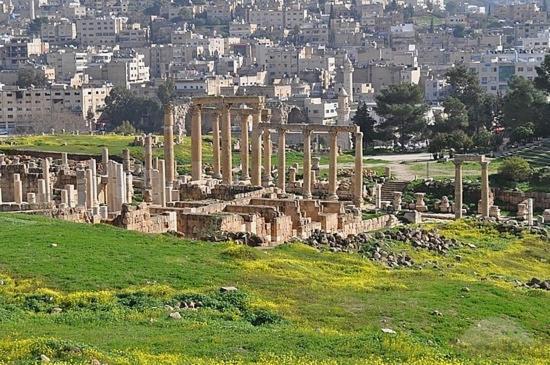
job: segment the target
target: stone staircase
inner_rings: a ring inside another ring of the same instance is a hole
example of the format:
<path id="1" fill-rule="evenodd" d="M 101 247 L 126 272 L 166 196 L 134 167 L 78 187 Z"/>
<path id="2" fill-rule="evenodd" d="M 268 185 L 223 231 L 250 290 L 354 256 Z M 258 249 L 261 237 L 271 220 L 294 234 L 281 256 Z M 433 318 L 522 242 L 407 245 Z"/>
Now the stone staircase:
<path id="1" fill-rule="evenodd" d="M 392 201 L 393 199 L 393 192 L 398 191 L 403 192 L 405 188 L 409 182 L 407 181 L 396 181 L 390 180 L 392 181 L 388 181 L 384 182 L 381 189 L 382 193 L 382 200 L 385 201 Z"/>

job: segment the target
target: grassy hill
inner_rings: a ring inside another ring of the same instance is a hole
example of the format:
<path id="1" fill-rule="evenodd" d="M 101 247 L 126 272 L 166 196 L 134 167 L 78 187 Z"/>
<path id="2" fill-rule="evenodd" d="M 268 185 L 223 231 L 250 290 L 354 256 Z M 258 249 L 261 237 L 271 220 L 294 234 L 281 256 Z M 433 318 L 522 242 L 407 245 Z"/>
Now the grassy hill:
<path id="1" fill-rule="evenodd" d="M 228 243 L 218 244 L 185 241 L 168 235 L 145 235 L 101 225 L 81 225 L 32 216 L 0 214 L 0 363 L 32 364 L 43 354 L 60 363 L 89 363 L 93 359 L 112 364 L 200 364 L 223 363 L 306 364 L 425 364 L 508 363 L 543 364 L 549 357 L 550 322 L 547 311 L 550 304 L 550 295 L 545 291 L 515 287 L 514 280 L 526 281 L 533 277 L 550 278 L 548 243 L 532 235 L 515 236 L 498 233 L 494 228 L 464 221 L 439 226 L 441 233 L 475 245 L 475 250 L 466 246 L 443 256 L 393 242 L 394 250 L 410 252 L 417 265 L 407 269 L 390 269 L 357 255 L 322 252 L 300 244 L 287 245 L 264 251 Z M 202 303 L 200 309 L 181 309 L 181 319 L 168 318 L 177 303 Z M 218 289 L 223 286 L 235 286 L 239 291 L 222 294 Z M 382 328 L 392 329 L 396 333 L 383 333 Z"/>
<path id="2" fill-rule="evenodd" d="M 534 167 L 550 167 L 550 139 L 546 138 L 541 144 L 529 147 L 520 148 L 509 155 L 514 156 L 518 156 L 523 158 L 527 160 Z"/>

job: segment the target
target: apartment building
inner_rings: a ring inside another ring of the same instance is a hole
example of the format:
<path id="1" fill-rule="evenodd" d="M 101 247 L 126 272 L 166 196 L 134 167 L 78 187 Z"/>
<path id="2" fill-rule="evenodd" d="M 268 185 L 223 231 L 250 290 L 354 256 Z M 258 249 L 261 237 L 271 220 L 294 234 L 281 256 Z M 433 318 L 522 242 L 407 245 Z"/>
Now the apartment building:
<path id="1" fill-rule="evenodd" d="M 25 37 L 13 37 L 0 49 L 0 53 L 3 67 L 6 69 L 16 69 L 27 62 L 32 56 L 38 56 L 47 53 L 49 49 L 48 43 L 42 42 L 39 38 L 32 39 Z"/>
<path id="2" fill-rule="evenodd" d="M 19 132 L 48 132 L 53 128 L 58 130 L 62 128 L 82 131 L 89 130 L 91 126 L 87 123 L 98 118 L 102 109 L 105 105 L 105 99 L 110 92 L 112 86 L 106 85 L 100 87 L 84 86 L 76 88 L 57 84 L 49 88 L 37 89 L 29 89 L 5 88 L 0 91 L 0 130 L 5 130 L 12 133 Z"/>
<path id="3" fill-rule="evenodd" d="M 73 43 L 76 39 L 77 34 L 76 31 L 76 24 L 71 21 L 67 19 L 62 19 L 58 21 L 42 24 L 41 29 L 40 36 L 43 42 L 47 42 L 52 45 L 63 45 Z"/>
<path id="4" fill-rule="evenodd" d="M 105 17 L 101 18 L 84 18 L 76 20 L 76 26 L 77 38 L 81 46 L 99 46 L 104 45 L 113 46 L 117 44 L 118 35 L 124 28 L 125 19 L 120 17 Z"/>
<path id="5" fill-rule="evenodd" d="M 86 70 L 88 63 L 88 56 L 86 52 L 80 52 L 70 49 L 67 50 L 63 49 L 56 52 L 48 53 L 46 59 L 48 64 L 55 69 L 55 76 L 57 81 L 65 81 L 73 78 L 75 74 L 84 72 Z"/>

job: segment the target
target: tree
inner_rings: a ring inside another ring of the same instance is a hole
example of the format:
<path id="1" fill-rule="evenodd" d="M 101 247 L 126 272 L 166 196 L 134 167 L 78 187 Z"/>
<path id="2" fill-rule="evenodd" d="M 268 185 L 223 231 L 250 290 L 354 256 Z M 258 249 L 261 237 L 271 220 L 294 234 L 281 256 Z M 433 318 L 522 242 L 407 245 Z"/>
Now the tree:
<path id="1" fill-rule="evenodd" d="M 458 65 L 447 71 L 445 75 L 448 83 L 451 89 L 451 96 L 460 100 L 466 107 L 468 111 L 469 127 L 468 129 L 470 133 L 477 132 L 480 128 L 484 127 L 488 129 L 492 127 L 495 120 L 497 105 L 496 99 L 484 91 L 479 84 L 477 74 L 473 71 L 468 69 L 463 65 Z"/>
<path id="2" fill-rule="evenodd" d="M 550 93 L 550 55 L 546 55 L 543 61 L 540 66 L 535 67 L 537 74 L 534 80 L 534 83 L 537 89 L 541 90 L 547 93 Z"/>
<path id="3" fill-rule="evenodd" d="M 122 87 L 114 87 L 109 95 L 105 100 L 105 108 L 102 117 L 106 122 L 108 130 L 113 130 L 125 121 L 129 121 L 136 129 L 148 132 L 152 132 L 160 130 L 163 124 L 163 114 L 161 105 L 152 99 L 148 98 L 139 97 L 135 95 L 128 90 Z"/>
<path id="4" fill-rule="evenodd" d="M 45 86 L 47 82 L 46 78 L 43 73 L 37 70 L 26 68 L 18 71 L 18 78 L 16 84 L 18 86 L 21 88 L 28 88 L 32 86 L 41 87 Z"/>
<path id="5" fill-rule="evenodd" d="M 461 24 L 457 24 L 453 29 L 453 36 L 456 38 L 464 38 L 465 34 L 465 26 Z"/>
<path id="6" fill-rule="evenodd" d="M 503 99 L 503 125 L 509 130 L 522 126 L 532 127 L 534 129 L 542 129 L 545 121 L 544 110 L 545 110 L 546 98 L 543 92 L 535 88 L 532 82 L 522 77 L 513 77 L 509 83 L 509 91 Z"/>
<path id="7" fill-rule="evenodd" d="M 449 134 L 448 139 L 448 146 L 456 151 L 464 153 L 469 151 L 473 146 L 473 142 L 471 137 L 462 130 L 456 130 Z"/>
<path id="8" fill-rule="evenodd" d="M 449 97 L 448 99 L 443 102 L 444 111 L 447 116 L 445 126 L 446 131 L 451 131 L 459 129 L 462 130 L 466 130 L 469 125 L 468 111 L 465 105 L 457 98 L 453 97 Z"/>
<path id="9" fill-rule="evenodd" d="M 444 133 L 435 133 L 437 134 L 433 135 L 429 142 L 428 148 L 428 152 L 434 154 L 442 152 L 444 150 L 449 147 L 448 144 L 448 134 Z"/>
<path id="10" fill-rule="evenodd" d="M 532 174 L 532 170 L 530 165 L 528 161 L 520 157 L 509 157 L 504 160 L 499 168 L 499 173 L 504 179 L 514 181 L 527 181 Z"/>
<path id="11" fill-rule="evenodd" d="M 383 90 L 376 98 L 376 107 L 374 108 L 377 114 L 384 119 L 379 125 L 379 129 L 392 135 L 403 149 L 407 145 L 414 136 L 423 131 L 426 125 L 424 114 L 426 111 L 422 89 L 418 85 L 410 84 L 393 85 Z"/>
<path id="12" fill-rule="evenodd" d="M 510 141 L 514 143 L 519 142 L 525 142 L 533 138 L 535 132 L 534 132 L 532 124 L 528 125 L 523 125 L 513 128 L 509 134 L 510 136 Z"/>
<path id="13" fill-rule="evenodd" d="M 176 94 L 175 85 L 174 81 L 171 79 L 167 79 L 163 84 L 159 85 L 157 92 L 157 96 L 161 102 L 162 105 L 165 105 L 169 103 L 174 99 L 175 99 Z"/>
<path id="14" fill-rule="evenodd" d="M 128 135 L 135 135 L 137 134 L 137 130 L 135 128 L 129 121 L 125 120 L 119 126 L 114 129 L 113 128 L 113 132 L 117 134 Z"/>
<path id="15" fill-rule="evenodd" d="M 371 143 L 376 139 L 377 135 L 375 128 L 377 121 L 371 116 L 370 112 L 366 103 L 361 103 L 352 119 L 353 123 L 359 126 L 360 130 L 363 134 L 363 139 L 364 147 Z"/>

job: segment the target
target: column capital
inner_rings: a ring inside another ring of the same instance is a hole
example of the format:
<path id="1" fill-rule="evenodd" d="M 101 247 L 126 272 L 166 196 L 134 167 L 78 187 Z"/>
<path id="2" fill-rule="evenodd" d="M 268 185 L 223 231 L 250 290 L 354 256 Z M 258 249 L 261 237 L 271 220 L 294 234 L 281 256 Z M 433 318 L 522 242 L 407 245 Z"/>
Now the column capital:
<path id="1" fill-rule="evenodd" d="M 490 161 L 485 160 L 485 161 L 480 162 L 481 167 L 483 168 L 487 168 L 490 162 Z"/>
<path id="2" fill-rule="evenodd" d="M 358 131 L 354 133 L 355 137 L 358 138 L 362 138 L 364 134 L 362 133 L 364 132 Z"/>
<path id="3" fill-rule="evenodd" d="M 330 134 L 331 138 L 336 138 L 339 132 L 338 129 L 334 128 L 329 131 L 329 136 Z"/>
<path id="4" fill-rule="evenodd" d="M 288 127 L 280 126 L 276 128 L 278 129 L 277 130 L 278 132 L 283 134 L 287 132 L 289 129 Z"/>
<path id="5" fill-rule="evenodd" d="M 306 126 L 307 127 L 303 127 L 302 131 L 304 135 L 308 135 L 309 137 L 313 131 L 312 127 Z"/>
<path id="6" fill-rule="evenodd" d="M 457 167 L 461 167 L 463 163 L 463 161 L 457 160 L 453 160 L 453 162 L 456 168 Z"/>
<path id="7" fill-rule="evenodd" d="M 194 113 L 200 113 L 202 110 L 202 104 L 192 104 L 191 107 L 191 112 Z"/>

